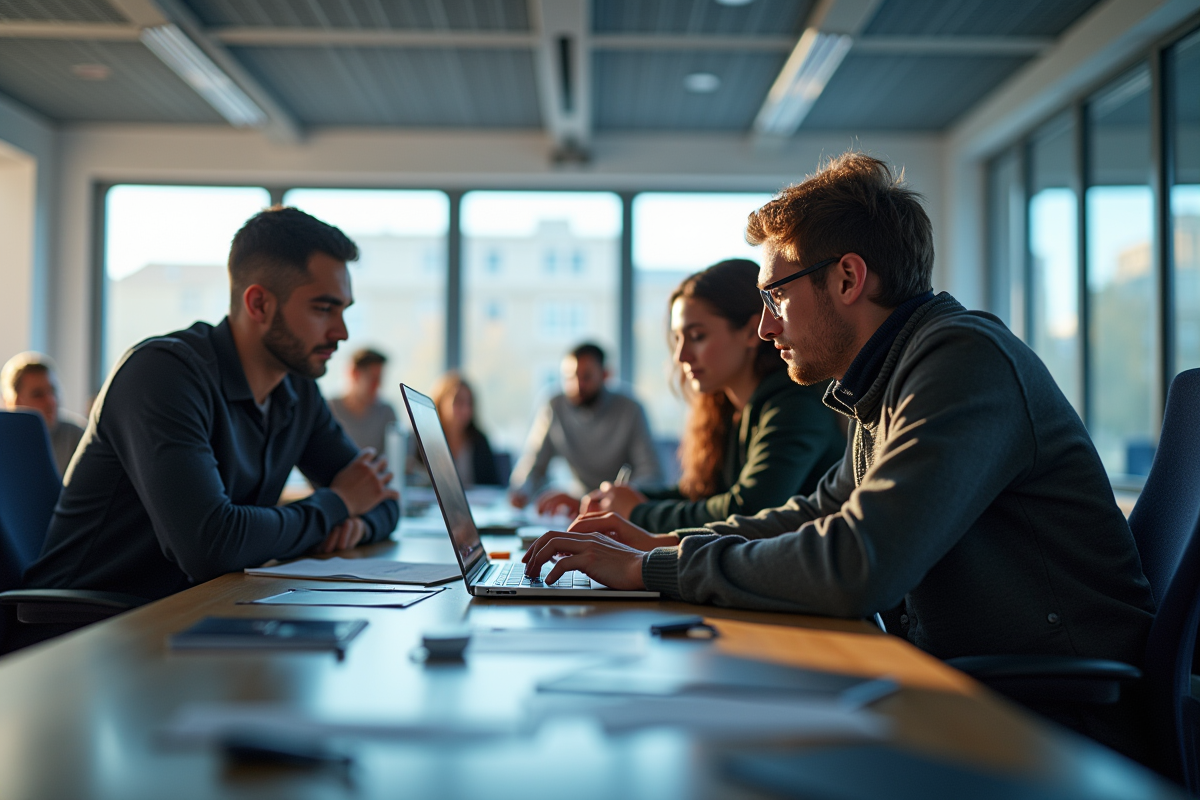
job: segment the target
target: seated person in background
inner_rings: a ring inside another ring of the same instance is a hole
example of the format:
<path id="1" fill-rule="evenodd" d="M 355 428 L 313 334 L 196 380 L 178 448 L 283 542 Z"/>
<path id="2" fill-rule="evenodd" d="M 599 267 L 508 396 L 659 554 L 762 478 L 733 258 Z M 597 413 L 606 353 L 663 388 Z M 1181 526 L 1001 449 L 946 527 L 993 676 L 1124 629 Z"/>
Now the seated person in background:
<path id="1" fill-rule="evenodd" d="M 400 518 L 385 461 L 355 447 L 332 416 L 315 383 L 340 342 L 348 338 L 342 312 L 353 300 L 346 262 L 357 257 L 357 247 L 341 231 L 293 208 L 275 207 L 253 216 L 234 237 L 228 262 L 231 288 L 231 314 L 215 327 L 201 321 L 186 330 L 146 340 L 130 349 L 114 367 L 97 399 L 89 424 L 52 519 L 41 556 L 24 574 L 25 587 L 105 590 L 156 599 L 222 575 L 272 560 L 333 551 L 387 538 Z M 276 505 L 289 473 L 295 465 L 317 488 L 310 497 L 282 506 Z"/>
<path id="2" fill-rule="evenodd" d="M 686 278 L 671 296 L 668 304 L 674 360 L 679 367 L 679 381 L 691 407 L 680 450 L 683 470 L 679 485 L 667 490 L 641 492 L 634 488 L 606 483 L 583 500 L 582 511 L 613 511 L 648 531 L 663 532 L 699 526 L 737 514 L 750 514 L 783 504 L 791 495 L 810 495 L 825 472 L 842 458 L 846 440 L 833 412 L 822 404 L 826 383 L 801 386 L 788 380 L 786 366 L 773 345 L 757 336 L 763 301 L 756 285 L 758 265 L 748 259 L 726 260 Z"/>
<path id="3" fill-rule="evenodd" d="M 668 534 L 653 535 L 610 513 L 577 519 L 569 533 L 547 533 L 529 549 L 526 572 L 533 575 L 556 553 L 564 553 L 546 579 L 577 568 L 613 589 L 655 589 L 668 598 L 742 608 L 858 618 L 904 606 L 888 627 L 939 658 L 989 654 L 1054 654 L 1111 659 L 1141 665 L 1155 606 L 1133 539 L 1088 432 L 1038 356 L 989 313 L 967 310 L 948 294 L 931 292 L 933 249 L 931 223 L 917 199 L 882 161 L 848 152 L 750 215 L 746 239 L 765 248 L 759 282 L 766 305 L 759 332 L 780 350 L 793 380 L 805 386 L 835 378 L 824 402 L 851 419 L 854 430 L 844 459 L 809 496 L 795 496 L 782 507 Z M 1109 709 L 1077 724 L 1080 730 L 1116 744 L 1137 712 L 1134 695 L 1122 692 L 1123 709 Z"/>
<path id="4" fill-rule="evenodd" d="M 379 399 L 379 391 L 387 358 L 380 352 L 365 348 L 356 351 L 351 358 L 348 392 L 342 397 L 331 399 L 329 404 L 332 414 L 352 441 L 360 448 L 372 448 L 377 453 L 385 453 L 385 432 L 388 426 L 397 424 L 397 416 L 393 407 L 388 403 Z"/>
<path id="5" fill-rule="evenodd" d="M 501 481 L 497 471 L 495 457 L 486 436 L 475 423 L 476 408 L 473 390 L 460 374 L 452 371 L 441 377 L 433 387 L 431 398 L 434 402 L 452 454 L 458 474 L 465 488 L 470 488 L 476 485 L 500 485 Z"/>
<path id="6" fill-rule="evenodd" d="M 84 432 L 85 420 L 60 409 L 58 403 L 59 387 L 54 364 L 47 356 L 30 350 L 12 357 L 0 371 L 0 388 L 6 409 L 26 408 L 38 411 L 45 420 L 55 461 L 60 475 L 64 475 Z"/>
<path id="7" fill-rule="evenodd" d="M 631 482 L 636 485 L 661 484 L 661 470 L 644 410 L 637 401 L 626 395 L 610 391 L 605 387 L 608 376 L 603 349 L 594 344 L 585 342 L 569 353 L 562 362 L 563 392 L 553 397 L 539 412 L 530 434 L 525 452 L 514 469 L 511 482 L 513 503 L 520 508 L 545 488 L 547 467 L 554 456 L 563 456 L 584 492 L 594 491 L 605 481 L 613 480 L 625 464 L 632 467 Z M 539 513 L 553 513 L 564 507 L 572 515 L 578 513 L 579 499 L 563 492 L 551 491 L 538 498 Z"/>

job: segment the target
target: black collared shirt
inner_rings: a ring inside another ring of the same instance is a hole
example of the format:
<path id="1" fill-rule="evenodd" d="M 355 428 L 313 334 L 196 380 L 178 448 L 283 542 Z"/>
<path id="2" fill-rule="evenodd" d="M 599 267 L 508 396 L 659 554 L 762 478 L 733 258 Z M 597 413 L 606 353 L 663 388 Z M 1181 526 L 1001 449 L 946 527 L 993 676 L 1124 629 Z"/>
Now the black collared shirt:
<path id="1" fill-rule="evenodd" d="M 826 402 L 835 401 L 832 407 L 853 415 L 853 408 L 875 381 L 896 338 L 916 310 L 934 297 L 933 291 L 927 291 L 905 301 L 894 309 L 858 353 L 841 380 L 831 384 L 826 395 Z"/>
<path id="2" fill-rule="evenodd" d="M 282 506 L 276 505 L 291 469 L 297 466 L 315 486 L 325 487 L 359 452 L 333 418 L 314 381 L 289 374 L 272 393 L 266 419 L 254 402 L 226 319 L 215 327 L 202 322 L 170 335 L 146 340 L 128 351 L 111 374 L 97 399 L 86 432 L 68 472 L 40 558 L 25 571 L 24 585 L 37 588 L 72 588 L 115 591 L 156 599 L 223 574 L 276 559 L 298 557 L 319 544 L 333 527 L 347 518 L 347 507 L 331 489 L 319 487 L 309 498 Z M 387 500 L 365 515 L 370 542 L 388 537 L 398 521 L 398 504 Z"/>

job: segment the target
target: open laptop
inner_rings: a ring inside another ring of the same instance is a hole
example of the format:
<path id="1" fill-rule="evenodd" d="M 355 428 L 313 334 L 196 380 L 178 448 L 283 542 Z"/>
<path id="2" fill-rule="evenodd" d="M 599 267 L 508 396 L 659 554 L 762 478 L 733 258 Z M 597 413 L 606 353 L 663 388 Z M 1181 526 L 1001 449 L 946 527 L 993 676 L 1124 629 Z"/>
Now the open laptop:
<path id="1" fill-rule="evenodd" d="M 474 596 L 546 597 L 551 596 L 586 596 L 590 598 L 652 598 L 660 596 L 658 592 L 643 590 L 616 590 L 607 588 L 577 571 L 568 572 L 554 584 L 546 584 L 539 578 L 525 578 L 523 563 L 519 561 L 491 562 L 485 552 L 433 401 L 428 397 L 402 383 L 403 398 L 440 507 L 468 590 Z M 542 578 L 552 569 L 552 561 L 543 567 Z"/>

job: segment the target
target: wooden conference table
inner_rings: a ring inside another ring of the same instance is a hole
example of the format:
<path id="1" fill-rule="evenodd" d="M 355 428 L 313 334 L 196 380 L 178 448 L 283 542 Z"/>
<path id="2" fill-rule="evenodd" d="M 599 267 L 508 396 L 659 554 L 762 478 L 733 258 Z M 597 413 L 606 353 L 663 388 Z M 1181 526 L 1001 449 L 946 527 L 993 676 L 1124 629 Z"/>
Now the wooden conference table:
<path id="1" fill-rule="evenodd" d="M 711 740 L 661 728 L 609 736 L 584 721 L 550 726 L 530 735 L 465 741 L 364 740 L 354 744 L 355 765 L 349 773 L 230 765 L 213 746 L 181 747 L 164 742 L 162 728 L 184 705 L 199 702 L 275 704 L 298 714 L 368 714 L 398 719 L 462 714 L 468 707 L 498 717 L 517 714 L 539 678 L 566 671 L 571 658 L 518 653 L 471 656 L 460 666 L 426 665 L 410 657 L 424 630 L 484 618 L 488 623 L 544 610 L 555 603 L 471 600 L 460 580 L 438 595 L 405 609 L 306 608 L 235 605 L 292 587 L 330 584 L 230 574 L 103 623 L 0 659 L 0 798 L 239 798 L 508 797 L 597 798 L 763 797 L 730 780 L 722 767 L 728 754 L 738 750 L 812 752 L 813 743 Z M 710 643 L 655 644 L 650 647 L 705 646 L 740 656 L 865 676 L 895 675 L 904 688 L 874 706 L 894 723 L 892 746 L 945 761 L 1014 776 L 1057 775 L 1089 797 L 1098 786 L 1106 797 L 1174 797 L 1173 788 L 1096 745 L 1041 722 L 898 638 L 887 636 L 865 622 L 726 610 L 643 600 L 611 606 L 702 613 L 721 635 Z M 361 617 L 370 621 L 341 662 L 325 653 L 172 653 L 165 648 L 164 638 L 206 615 Z M 354 552 L 414 561 L 451 561 L 448 540 L 423 535 Z M 514 538 L 489 542 L 494 547 L 512 546 Z"/>

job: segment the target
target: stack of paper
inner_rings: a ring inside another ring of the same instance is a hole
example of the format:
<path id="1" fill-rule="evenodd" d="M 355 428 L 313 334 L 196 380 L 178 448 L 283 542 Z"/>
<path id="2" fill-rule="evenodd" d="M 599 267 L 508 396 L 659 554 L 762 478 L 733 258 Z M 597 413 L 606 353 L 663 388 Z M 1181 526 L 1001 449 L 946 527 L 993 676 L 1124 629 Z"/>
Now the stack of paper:
<path id="1" fill-rule="evenodd" d="M 349 581 L 430 586 L 462 578 L 458 564 L 443 564 L 402 562 L 379 559 L 358 559 L 330 558 L 326 559 L 306 559 L 271 567 L 248 568 L 244 571 L 249 575 L 303 579 Z"/>

